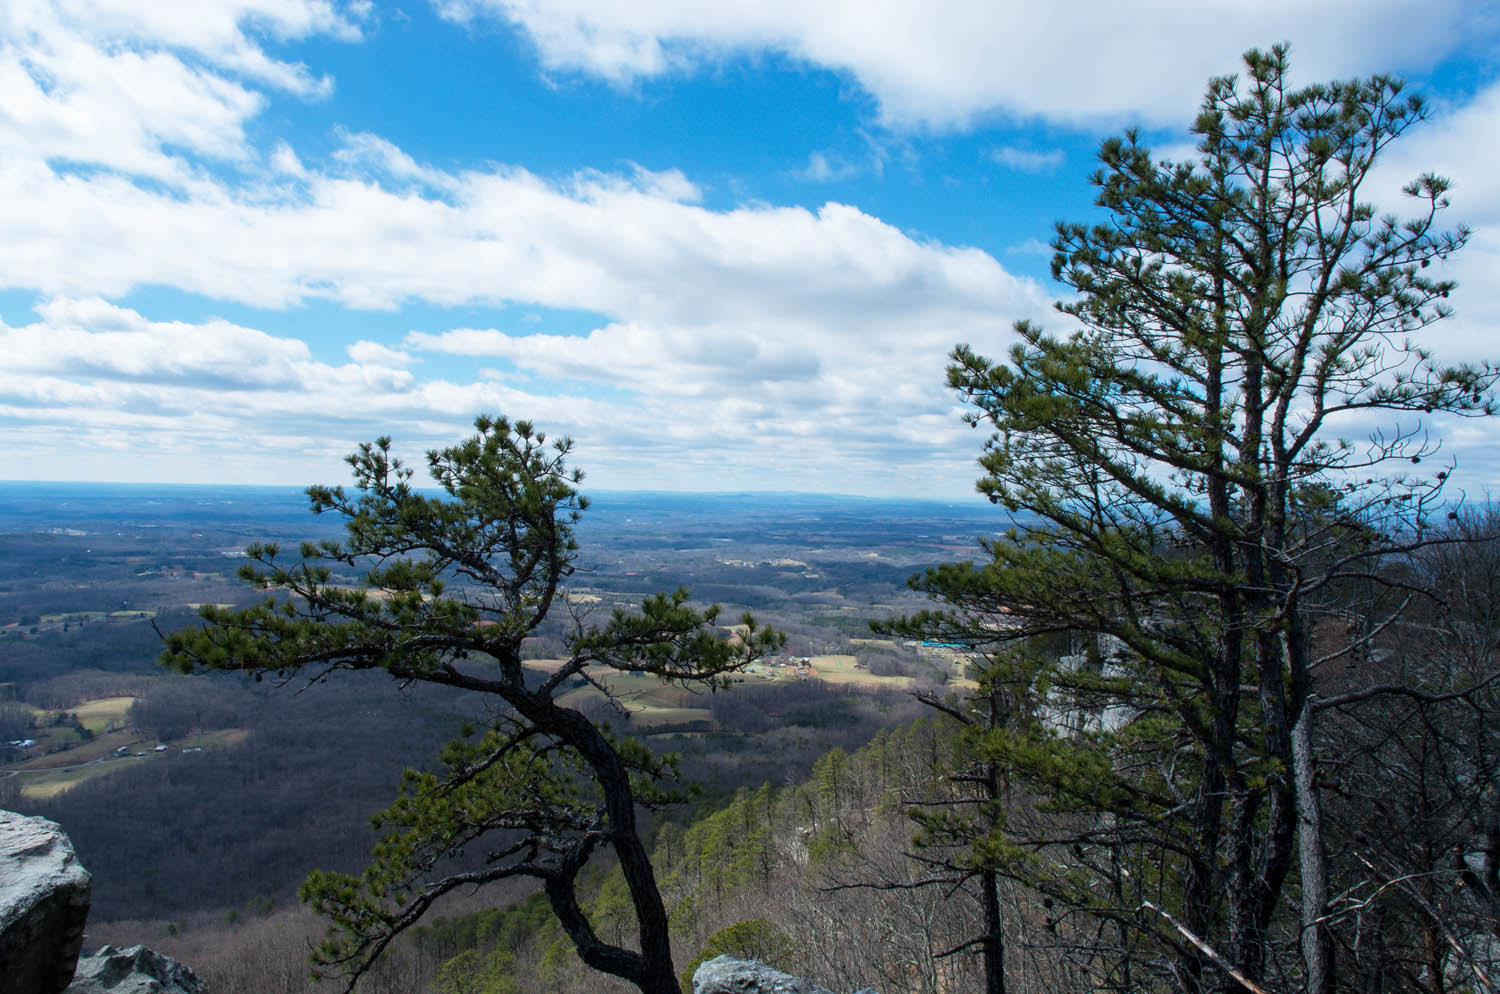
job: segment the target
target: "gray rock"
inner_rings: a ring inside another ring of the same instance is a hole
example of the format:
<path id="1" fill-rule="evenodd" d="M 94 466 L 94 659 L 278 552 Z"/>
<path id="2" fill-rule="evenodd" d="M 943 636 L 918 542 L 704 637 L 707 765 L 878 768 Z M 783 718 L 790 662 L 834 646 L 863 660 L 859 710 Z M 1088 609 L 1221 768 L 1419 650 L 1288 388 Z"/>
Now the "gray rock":
<path id="1" fill-rule="evenodd" d="M 0 810 L 0 994 L 58 994 L 67 987 L 74 973 L 89 907 L 91 876 L 79 863 L 70 841 L 57 823 Z"/>
<path id="2" fill-rule="evenodd" d="M 121 950 L 105 945 L 91 955 L 79 959 L 73 982 L 66 990 L 66 994 L 206 994 L 207 987 L 190 969 L 163 955 L 138 945 Z"/>
<path id="3" fill-rule="evenodd" d="M 755 960 L 742 960 L 726 954 L 705 962 L 698 968 L 693 977 L 693 994 L 832 994 L 832 992 L 805 979 L 791 976 Z M 860 994 L 875 994 L 867 989 Z"/>

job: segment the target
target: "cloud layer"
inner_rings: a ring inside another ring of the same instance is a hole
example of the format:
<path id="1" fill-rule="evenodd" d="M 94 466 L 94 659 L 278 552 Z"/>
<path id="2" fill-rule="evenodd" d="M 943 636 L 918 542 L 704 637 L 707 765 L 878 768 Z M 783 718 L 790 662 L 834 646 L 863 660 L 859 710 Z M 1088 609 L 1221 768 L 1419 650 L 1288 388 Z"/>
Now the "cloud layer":
<path id="1" fill-rule="evenodd" d="M 1299 70 L 1308 79 L 1327 79 L 1422 64 L 1449 50 L 1483 14 L 1462 0 L 1438 0 L 1424 5 L 1418 17 L 1404 0 L 1338 0 L 1310 5 L 1292 0 L 1239 4 L 1162 0 L 1125 4 L 1104 0 L 1083 0 L 1066 4 L 883 0 L 811 4 L 794 0 L 639 0 L 625 5 L 609 0 L 436 0 L 434 7 L 459 23 L 495 17 L 520 26 L 531 39 L 545 64 L 556 70 L 584 73 L 623 83 L 676 71 L 690 71 L 730 55 L 771 51 L 849 75 L 877 99 L 884 120 L 899 127 L 955 128 L 992 113 L 1074 122 L 1139 116 L 1155 124 L 1177 124 L 1191 114 L 1204 80 L 1234 66 L 1244 48 L 1290 41 L 1295 45 Z"/>
<path id="2" fill-rule="evenodd" d="M 999 353 L 1015 318 L 1046 316 L 1049 293 L 978 249 L 925 240 L 851 204 L 709 206 L 691 175 L 624 165 L 546 177 L 508 163 L 466 170 L 437 168 L 379 135 L 338 130 L 336 152 L 310 164 L 290 137 L 265 134 L 265 109 L 277 100 L 319 101 L 339 84 L 313 67 L 271 54 L 280 42 L 320 37 L 357 44 L 375 16 L 363 3 L 281 0 L 143 4 L 120 0 L 21 0 L 0 12 L 0 204 L 0 287 L 36 296 L 36 318 L 0 323 L 0 455 L 30 476 L 295 482 L 342 477 L 339 457 L 359 441 L 390 432 L 412 449 L 453 441 L 477 412 L 505 412 L 578 437 L 581 463 L 605 487 L 959 493 L 967 491 L 978 441 L 961 426 L 941 375 L 946 351 L 959 340 Z M 1092 18 L 941 3 L 914 20 L 905 6 L 526 3 L 451 0 L 437 5 L 453 21 L 502 18 L 527 32 L 547 67 L 633 83 L 748 51 L 772 51 L 842 72 L 876 97 L 888 125 L 951 129 L 991 113 L 1077 122 L 1117 114 L 1181 120 L 1183 100 L 1238 53 L 1216 39 L 1271 33 L 1292 7 L 1274 3 L 1236 14 L 1165 5 L 1126 20 L 1103 4 Z M 1443 109 L 1392 165 L 1401 175 L 1435 166 L 1472 179 L 1454 195 L 1477 232 L 1459 274 L 1471 286 L 1500 285 L 1500 191 L 1491 168 L 1500 131 L 1500 85 L 1462 106 Z M 1384 58 L 1428 58 L 1464 18 L 1462 6 L 1439 1 L 1416 28 L 1394 32 L 1394 2 L 1306 11 L 1299 64 L 1309 76 L 1343 75 Z M 184 319 L 121 299 L 156 287 L 261 310 L 332 306 L 342 317 L 336 345 L 222 319 Z M 485 306 L 504 316 L 535 307 L 541 320 L 433 323 L 380 341 L 360 329 L 363 315 L 417 305 L 430 309 Z M 1486 347 L 1500 305 L 1479 294 L 1462 299 L 1447 351 L 1470 356 Z M 998 141 L 990 146 L 999 169 L 1045 172 L 1062 164 L 1059 150 Z M 798 177 L 823 182 L 847 175 L 848 164 L 816 152 Z M 600 315 L 590 328 L 562 327 L 553 312 Z M 1165 41 L 1140 26 L 1173 17 L 1181 29 Z M 1456 430 L 1459 449 L 1480 444 Z"/>

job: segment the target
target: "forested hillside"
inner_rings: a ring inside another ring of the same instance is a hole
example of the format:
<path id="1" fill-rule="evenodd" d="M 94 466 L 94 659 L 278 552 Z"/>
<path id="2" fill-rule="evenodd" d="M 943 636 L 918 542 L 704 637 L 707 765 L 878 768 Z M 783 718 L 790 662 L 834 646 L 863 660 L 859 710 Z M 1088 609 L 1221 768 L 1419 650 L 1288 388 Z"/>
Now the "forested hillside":
<path id="1" fill-rule="evenodd" d="M 953 724 L 928 717 L 878 732 L 863 748 L 829 750 L 817 760 L 807 781 L 740 789 L 717 810 L 688 822 L 666 822 L 656 831 L 652 852 L 671 913 L 674 955 L 687 971 L 701 957 L 726 952 L 756 956 L 840 990 L 870 984 L 883 991 L 939 992 L 974 988 L 983 972 L 971 953 L 941 954 L 964 945 L 980 925 L 975 891 L 937 877 L 906 854 L 911 851 L 910 805 L 955 797 L 943 777 L 961 761 Z M 515 905 L 442 916 L 415 930 L 361 988 L 376 993 L 421 990 L 483 994 L 543 989 L 564 992 L 629 990 L 584 967 L 539 896 L 517 892 Z M 191 927 L 157 937 L 157 945 L 195 962 L 223 994 L 263 992 L 257 971 L 294 979 L 307 951 L 289 938 L 315 926 L 309 919 L 244 912 L 227 925 L 199 917 Z M 1016 950 L 1012 967 L 1020 990 L 1049 990 L 1069 967 L 1049 936 L 1047 917 L 1017 892 L 1006 899 Z M 619 876 L 611 870 L 592 877 L 587 904 L 600 931 L 626 938 L 633 924 Z M 116 923 L 102 934 L 161 924 Z M 286 992 L 315 989 L 288 978 Z"/>

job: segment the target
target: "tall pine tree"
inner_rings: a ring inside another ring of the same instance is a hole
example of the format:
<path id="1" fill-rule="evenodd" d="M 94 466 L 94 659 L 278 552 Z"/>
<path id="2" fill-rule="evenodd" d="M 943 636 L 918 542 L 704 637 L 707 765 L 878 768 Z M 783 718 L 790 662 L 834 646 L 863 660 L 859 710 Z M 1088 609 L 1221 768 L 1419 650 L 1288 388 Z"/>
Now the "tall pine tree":
<path id="1" fill-rule="evenodd" d="M 1011 685 L 1013 701 L 1036 700 L 1030 720 L 990 723 L 984 760 L 1013 770 L 1055 813 L 1048 832 L 1027 834 L 974 826 L 971 858 L 1039 887 L 1050 905 L 1091 920 L 1089 958 L 1103 986 L 1197 991 L 1259 989 L 1272 974 L 1313 994 L 1335 990 L 1334 929 L 1318 781 L 1321 666 L 1384 625 L 1384 617 L 1327 625 L 1344 578 L 1380 576 L 1380 565 L 1423 545 L 1452 465 L 1433 472 L 1423 416 L 1492 414 L 1493 365 L 1440 365 L 1422 341 L 1449 310 L 1441 265 L 1468 237 L 1440 225 L 1449 183 L 1427 174 L 1404 188 L 1417 210 L 1408 220 L 1378 215 L 1367 188 L 1383 150 L 1424 117 L 1424 103 L 1389 76 L 1291 89 L 1285 48 L 1246 54 L 1244 77 L 1212 80 L 1194 127 L 1198 155 L 1182 163 L 1155 159 L 1133 131 L 1103 144 L 1094 181 L 1105 220 L 1057 227 L 1053 276 L 1074 293 L 1059 309 L 1076 327 L 1064 338 L 1022 321 L 1007 362 L 992 362 L 964 345 L 954 351 L 949 381 L 970 406 L 969 422 L 993 429 L 982 456 L 981 493 L 1016 516 L 1013 530 L 987 545 L 988 561 L 943 565 L 913 580 L 945 607 L 892 624 L 899 631 L 971 643 L 986 653 L 984 686 Z M 1075 653 L 1037 652 L 1045 638 L 1075 638 Z"/>

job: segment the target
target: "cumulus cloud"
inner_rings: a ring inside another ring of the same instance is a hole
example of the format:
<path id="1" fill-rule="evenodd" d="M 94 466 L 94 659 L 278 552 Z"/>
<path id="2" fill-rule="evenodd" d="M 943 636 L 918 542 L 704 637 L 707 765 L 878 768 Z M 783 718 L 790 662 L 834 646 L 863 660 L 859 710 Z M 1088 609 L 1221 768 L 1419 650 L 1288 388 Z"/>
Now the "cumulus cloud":
<path id="1" fill-rule="evenodd" d="M 354 31 L 332 7 L 278 0 L 208 7 L 216 16 L 145 42 L 152 28 L 126 7 L 32 7 L 4 27 L 0 69 L 18 73 L 0 111 L 16 142 L 0 147 L 0 199 L 27 207 L 0 215 L 0 285 L 41 294 L 36 323 L 0 329 L 10 363 L 0 378 L 0 416 L 16 458 L 44 424 L 67 425 L 102 450 L 129 436 L 157 455 L 198 453 L 249 448 L 297 462 L 403 426 L 418 444 L 448 441 L 480 410 L 514 411 L 578 436 L 616 486 L 795 485 L 831 489 L 908 490 L 910 477 L 888 480 L 881 452 L 932 438 L 931 413 L 951 406 L 941 385 L 942 355 L 956 338 L 1000 334 L 1014 317 L 1042 309 L 1043 293 L 980 250 L 925 242 L 851 205 L 704 207 L 701 188 L 680 170 L 634 166 L 546 178 L 509 165 L 455 173 L 430 166 L 378 134 L 336 132 L 340 146 L 324 165 L 309 165 L 285 139 L 262 151 L 249 144 L 246 123 L 264 107 L 266 86 L 314 97 L 321 88 L 303 69 L 253 57 L 256 30 L 288 36 Z M 440 328 L 411 336 L 400 346 L 357 340 L 341 365 L 317 361 L 308 343 L 228 321 L 177 322 L 117 305 L 120 296 L 154 285 L 264 309 L 326 301 L 349 308 L 521 304 L 606 315 L 587 336 L 562 336 L 523 322 L 524 334 Z M 81 57 L 59 86 L 46 83 L 36 65 L 69 48 Z M 106 44 L 83 22 L 92 10 L 123 42 Z M 415 371 L 463 369 L 453 356 L 483 359 L 459 378 Z M 201 169 L 210 160 L 233 160 L 238 172 Z M 893 383 L 892 361 L 917 383 Z M 843 470 L 834 470 L 828 447 L 837 445 Z"/>
<path id="2" fill-rule="evenodd" d="M 1439 270 L 1459 284 L 1450 301 L 1455 310 L 1454 318 L 1436 327 L 1429 343 L 1441 361 L 1471 361 L 1479 357 L 1500 358 L 1494 329 L 1500 324 L 1500 296 L 1493 291 L 1500 283 L 1500 176 L 1494 165 L 1500 158 L 1500 80 L 1480 89 L 1473 98 L 1458 106 L 1434 106 L 1430 119 L 1414 127 L 1407 138 L 1390 146 L 1385 159 L 1370 180 L 1368 194 L 1382 210 L 1406 217 L 1422 206 L 1400 193 L 1401 187 L 1422 174 L 1435 174 L 1451 180 L 1450 207 L 1443 215 L 1449 228 L 1465 225 L 1473 230 L 1468 243 Z"/>
<path id="3" fill-rule="evenodd" d="M 519 302 L 681 323 L 742 318 L 831 317 L 854 320 L 939 306 L 963 310 L 1034 294 L 983 251 L 924 243 L 850 205 L 829 203 L 816 210 L 758 205 L 716 212 L 690 202 L 695 191 L 680 175 L 637 172 L 609 177 L 594 173 L 553 184 L 518 168 L 447 176 L 401 164 L 445 189 L 441 198 L 410 188 L 391 189 L 377 179 L 308 174 L 281 200 L 242 196 L 229 186 L 202 180 L 191 199 L 144 188 L 112 175 L 60 175 L 35 160 L 0 160 L 0 197 L 32 208 L 0 222 L 0 281 L 50 294 L 117 296 L 142 285 L 165 284 L 218 299 L 285 307 L 320 298 L 360 308 L 389 308 L 411 298 L 444 304 Z"/>
<path id="4" fill-rule="evenodd" d="M 878 101 L 883 119 L 899 127 L 956 127 L 993 112 L 1074 122 L 1139 115 L 1154 123 L 1175 124 L 1191 113 L 1205 78 L 1232 70 L 1244 47 L 1292 41 L 1298 70 L 1311 80 L 1422 64 L 1460 43 L 1474 25 L 1494 28 L 1464 0 L 1434 0 L 1415 18 L 1405 0 L 1347 0 L 1309 5 L 1293 0 L 1231 5 L 1172 0 L 1127 4 L 1096 0 L 1065 4 L 978 4 L 961 0 L 937 0 L 919 5 L 899 0 L 810 4 L 796 0 L 641 0 L 625 5 L 608 0 L 433 0 L 439 14 L 459 22 L 496 17 L 518 26 L 532 40 L 545 66 L 621 82 L 692 69 L 735 54 L 774 51 L 851 76 Z"/>
<path id="5" fill-rule="evenodd" d="M 950 443 L 961 433 L 947 406 L 934 400 L 936 379 L 894 378 L 877 363 L 848 361 L 835 365 L 818 345 L 800 352 L 781 342 L 755 357 L 743 342 L 624 328 L 603 329 L 597 357 L 541 335 L 512 344 L 506 336 L 457 331 L 426 341 L 415 335 L 409 347 L 479 357 L 513 358 L 550 376 L 595 378 L 621 389 L 604 399 L 548 379 L 535 384 L 503 373 L 481 373 L 471 381 L 418 377 L 399 366 L 409 355 L 365 341 L 348 348 L 351 362 L 335 365 L 316 361 L 304 342 L 225 322 L 163 322 L 97 298 L 57 299 L 40 304 L 38 322 L 17 327 L 0 324 L 0 348 L 15 359 L 0 372 L 0 425 L 5 425 L 5 452 L 53 479 L 77 473 L 81 453 L 95 472 L 125 443 L 136 459 L 128 477 L 225 482 L 336 480 L 343 475 L 337 459 L 361 440 L 392 433 L 408 455 L 458 438 L 477 411 L 524 414 L 552 433 L 578 437 L 580 463 L 607 486 L 701 488 L 785 486 L 791 479 L 813 489 L 911 492 L 910 472 L 930 475 L 938 490 L 968 476 L 969 453 Z M 674 375 L 691 389 L 662 388 Z M 904 454 L 899 474 L 892 473 L 892 453 Z M 58 429 L 65 424 L 69 444 L 58 445 Z M 660 369 L 651 358 L 671 357 Z"/>
<path id="6" fill-rule="evenodd" d="M 7 355 L 9 371 L 22 381 L 32 377 L 36 382 L 77 379 L 101 382 L 166 384 L 176 388 L 288 389 L 315 392 L 323 382 L 347 380 L 391 386 L 411 381 L 409 375 L 368 348 L 351 347 L 360 366 L 330 367 L 313 361 L 308 346 L 301 340 L 279 337 L 221 320 L 198 323 L 149 320 L 137 312 L 96 298 L 50 300 L 37 306 L 41 321 L 12 329 L 0 322 L 0 351 Z"/>
<path id="7" fill-rule="evenodd" d="M 128 448 L 137 464 L 123 478 L 232 482 L 285 481 L 306 473 L 309 460 L 332 467 L 354 441 L 380 434 L 387 419 L 410 423 L 438 408 L 422 398 L 444 392 L 440 383 L 422 382 L 374 354 L 338 366 L 316 361 L 305 342 L 220 320 L 202 322 L 158 321 L 98 298 L 58 298 L 39 304 L 37 322 L 13 327 L 0 322 L 0 349 L 10 359 L 0 371 L 0 416 L 8 459 L 25 458 L 33 474 L 64 480 L 83 470 L 98 473 L 93 454 Z"/>
<path id="8" fill-rule="evenodd" d="M 408 352 L 390 348 L 382 344 L 366 340 L 360 340 L 346 347 L 346 354 L 356 363 L 364 365 L 403 368 L 419 360 Z"/>
<path id="9" fill-rule="evenodd" d="M 185 162 L 166 151 L 169 146 L 213 159 L 239 162 L 253 156 L 243 128 L 266 102 L 259 87 L 269 87 L 311 99 L 326 93 L 333 83 L 302 66 L 268 57 L 256 35 L 263 33 L 285 40 L 317 34 L 356 38 L 358 26 L 348 11 L 323 0 L 63 0 L 11 0 L 0 19 L 0 148 L 45 159 L 94 165 L 164 181 L 181 181 L 190 173 Z"/>

